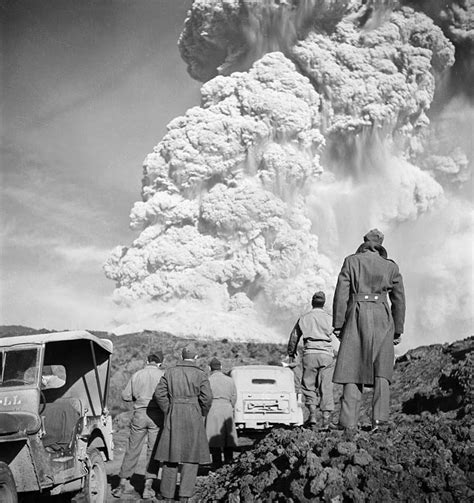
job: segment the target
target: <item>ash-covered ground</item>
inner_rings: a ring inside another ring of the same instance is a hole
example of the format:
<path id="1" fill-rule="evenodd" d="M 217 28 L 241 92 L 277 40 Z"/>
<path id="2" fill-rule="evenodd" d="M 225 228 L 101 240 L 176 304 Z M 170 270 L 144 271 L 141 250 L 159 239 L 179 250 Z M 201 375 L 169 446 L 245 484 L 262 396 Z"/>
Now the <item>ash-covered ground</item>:
<path id="1" fill-rule="evenodd" d="M 468 502 L 474 499 L 474 425 L 472 420 L 474 391 L 472 380 L 474 369 L 474 336 L 456 342 L 418 347 L 407 352 L 397 360 L 391 390 L 391 429 L 383 433 L 369 433 L 371 392 L 364 395 L 359 432 L 352 436 L 339 431 L 325 432 L 303 426 L 291 429 L 275 428 L 255 442 L 249 437 L 240 437 L 240 449 L 235 454 L 233 464 L 212 472 L 209 466 L 201 466 L 196 493 L 191 502 L 366 502 Z M 190 341 L 164 333 L 145 332 L 121 337 L 112 337 L 114 348 L 109 404 L 114 416 L 114 461 L 107 463 L 109 487 L 115 487 L 127 442 L 130 411 L 121 408 L 120 392 L 131 374 L 143 364 L 140 357 L 153 347 L 164 347 L 166 367 L 175 363 L 178 349 Z M 203 367 L 214 356 L 219 355 L 226 371 L 239 364 L 277 363 L 286 350 L 285 345 L 194 340 Z M 138 491 L 121 501 L 109 495 L 107 502 L 140 501 L 146 462 L 145 448 L 132 482 Z M 39 332 L 25 327 L 0 327 L 0 336 Z M 341 396 L 342 387 L 336 384 L 334 389 L 336 400 Z M 333 420 L 337 421 L 338 407 Z M 155 487 L 159 495 L 159 482 Z"/>
<path id="2" fill-rule="evenodd" d="M 451 344 L 427 346 L 411 350 L 397 361 L 392 389 L 392 427 L 388 432 L 370 433 L 367 412 L 371 394 L 366 395 L 360 430 L 353 436 L 337 431 L 328 432 L 314 431 L 303 426 L 291 429 L 275 429 L 248 451 L 241 454 L 232 464 L 205 478 L 200 479 L 195 501 L 210 502 L 218 501 L 225 502 L 386 502 L 395 501 L 418 502 L 468 502 L 474 499 L 474 426 L 472 420 L 473 391 L 472 382 L 474 355 L 474 337 Z"/>
<path id="3" fill-rule="evenodd" d="M 391 391 L 391 430 L 383 433 L 370 433 L 370 391 L 364 395 L 359 432 L 353 436 L 338 431 L 326 432 L 304 426 L 295 428 L 276 428 L 255 441 L 248 437 L 240 437 L 240 446 L 233 463 L 217 471 L 201 466 L 196 494 L 191 502 L 352 502 L 388 502 L 392 501 L 421 502 L 468 502 L 474 498 L 474 428 L 472 418 L 473 396 L 472 378 L 474 367 L 474 337 L 453 343 L 424 346 L 409 351 L 397 360 Z M 276 345 L 214 342 L 211 349 L 206 341 L 194 341 L 204 363 L 216 353 L 222 354 L 224 368 L 229 369 L 238 364 L 275 363 L 286 348 Z M 112 376 L 114 382 L 125 365 L 121 358 L 130 344 L 140 352 L 145 344 L 150 344 L 150 338 L 159 344 L 165 340 L 169 343 L 168 356 L 173 352 L 172 347 L 183 343 L 181 339 L 155 333 L 131 336 L 116 339 L 118 358 Z M 115 484 L 126 444 L 129 412 L 122 412 L 115 417 L 115 462 L 107 464 L 111 485 Z M 130 498 L 137 500 L 143 486 L 143 476 L 146 460 L 143 453 L 137 474 L 133 480 L 138 492 Z M 334 390 L 337 399 L 341 396 L 342 387 L 336 384 Z M 338 406 L 333 417 L 337 422 Z"/>

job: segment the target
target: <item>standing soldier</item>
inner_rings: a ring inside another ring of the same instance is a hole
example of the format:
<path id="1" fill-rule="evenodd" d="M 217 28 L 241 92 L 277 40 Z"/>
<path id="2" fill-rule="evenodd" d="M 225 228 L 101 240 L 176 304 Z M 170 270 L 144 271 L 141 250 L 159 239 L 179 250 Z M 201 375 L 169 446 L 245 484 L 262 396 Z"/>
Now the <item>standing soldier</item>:
<path id="1" fill-rule="evenodd" d="M 338 428 L 355 429 L 358 422 L 361 398 L 364 386 L 374 387 L 372 407 L 372 423 L 373 431 L 386 426 L 389 418 L 389 385 L 392 378 L 394 359 L 394 345 L 399 343 L 403 332 L 405 315 L 405 297 L 402 277 L 395 262 L 387 258 L 387 253 L 382 244 L 384 236 L 378 229 L 372 229 L 364 237 L 364 241 L 355 254 L 346 257 L 339 275 L 334 298 L 333 315 L 333 326 L 337 335 L 341 340 L 333 381 L 344 385 Z"/>
<path id="2" fill-rule="evenodd" d="M 209 364 L 211 371 L 209 379 L 213 398 L 212 405 L 206 419 L 206 431 L 210 449 L 213 464 L 216 468 L 222 466 L 222 453 L 224 456 L 224 462 L 229 462 L 233 460 L 233 452 L 238 443 L 236 430 L 234 420 L 234 408 L 237 396 L 236 388 L 232 378 L 223 374 L 221 362 L 217 358 L 213 358 Z"/>
<path id="3" fill-rule="evenodd" d="M 157 478 L 157 470 L 154 466 L 153 454 L 158 435 L 163 423 L 163 414 L 152 398 L 157 385 L 164 373 L 160 367 L 164 356 L 160 350 L 158 353 L 148 355 L 145 367 L 134 374 L 129 381 L 122 393 L 122 399 L 128 402 L 133 401 L 134 410 L 130 425 L 130 432 L 128 445 L 119 474 L 120 478 L 120 485 L 111 492 L 113 496 L 119 498 L 125 493 L 133 493 L 135 490 L 129 480 L 137 466 L 145 437 L 148 436 L 147 443 L 147 460 L 148 464 L 145 476 L 145 486 L 142 499 L 151 499 L 156 495 L 152 487 L 153 480 Z"/>
<path id="4" fill-rule="evenodd" d="M 175 493 L 179 465 L 181 465 L 181 474 L 179 490 L 180 502 L 187 502 L 193 494 L 198 471 L 199 464 L 206 464 L 210 462 L 210 453 L 204 423 L 204 418 L 207 414 L 212 404 L 212 395 L 209 380 L 203 370 L 196 366 L 197 355 L 195 351 L 187 347 L 182 350 L 182 360 L 173 367 L 167 370 L 157 387 L 154 396 L 156 401 L 165 414 L 165 420 L 162 434 L 159 441 L 156 455 L 156 459 L 164 463 L 160 491 L 163 497 L 168 501 L 173 501 Z"/>
<path id="5" fill-rule="evenodd" d="M 305 403 L 309 410 L 309 424 L 316 424 L 317 389 L 320 395 L 320 408 L 322 412 L 322 427 L 327 428 L 331 421 L 331 414 L 334 409 L 333 386 L 332 380 L 334 369 L 334 348 L 331 336 L 333 332 L 331 316 L 323 309 L 326 298 L 324 292 L 320 291 L 314 294 L 312 298 L 312 309 L 300 317 L 290 335 L 288 346 L 288 354 L 291 360 L 295 357 L 298 343 L 301 337 L 303 338 L 303 364 L 302 391 L 305 398 Z"/>

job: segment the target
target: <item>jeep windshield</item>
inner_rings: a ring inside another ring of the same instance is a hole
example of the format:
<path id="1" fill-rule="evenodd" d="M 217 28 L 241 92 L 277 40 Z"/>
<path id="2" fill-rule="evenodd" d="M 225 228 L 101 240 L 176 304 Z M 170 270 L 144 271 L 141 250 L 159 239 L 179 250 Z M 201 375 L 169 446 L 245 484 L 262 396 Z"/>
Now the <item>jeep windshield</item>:
<path id="1" fill-rule="evenodd" d="M 39 348 L 33 348 L 6 348 L 0 349 L 0 366 L 1 370 L 0 379 L 0 387 L 26 386 L 30 386 L 37 383 L 39 370 L 39 359 L 40 353 Z"/>

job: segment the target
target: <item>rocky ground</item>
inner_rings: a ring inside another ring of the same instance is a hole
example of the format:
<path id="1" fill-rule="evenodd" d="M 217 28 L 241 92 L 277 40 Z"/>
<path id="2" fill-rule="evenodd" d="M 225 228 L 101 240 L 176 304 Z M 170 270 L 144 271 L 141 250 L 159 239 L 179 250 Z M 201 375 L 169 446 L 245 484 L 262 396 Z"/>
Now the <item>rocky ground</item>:
<path id="1" fill-rule="evenodd" d="M 410 351 L 397 361 L 392 389 L 392 425 L 388 431 L 371 433 L 368 413 L 371 396 L 370 392 L 365 395 L 360 429 L 353 435 L 337 431 L 325 432 L 303 426 L 291 429 L 280 428 L 274 429 L 254 444 L 247 438 L 242 438 L 241 452 L 237 453 L 233 463 L 217 471 L 204 467 L 198 477 L 197 490 L 193 502 L 356 502 L 466 502 L 474 500 L 474 429 L 472 422 L 474 337 L 456 343 L 421 347 Z M 109 466 L 109 481 L 115 485 L 126 438 L 126 431 L 121 427 L 116 440 L 116 461 Z M 138 492 L 127 500 L 138 500 L 144 478 L 138 474 L 134 480 Z M 335 392 L 340 397 L 341 388 L 337 385 Z M 139 471 L 143 473 L 144 457 Z"/>
<path id="2" fill-rule="evenodd" d="M 463 502 L 474 501 L 474 427 L 472 419 L 473 400 L 474 336 L 457 342 L 420 347 L 409 351 L 397 360 L 391 391 L 391 428 L 385 432 L 370 433 L 370 392 L 364 394 L 360 430 L 352 435 L 337 431 L 325 432 L 303 426 L 291 429 L 276 428 L 256 440 L 248 437 L 239 438 L 241 444 L 232 464 L 215 471 L 203 466 L 198 476 L 197 489 L 192 502 L 352 502 Z M 112 372 L 114 393 L 142 363 L 133 352 L 143 356 L 149 348 L 166 344 L 165 353 L 170 359 L 185 342 L 166 335 L 153 333 L 127 337 L 116 341 L 116 359 Z M 204 362 L 218 353 L 227 369 L 238 364 L 270 363 L 281 359 L 285 349 L 277 345 L 227 343 L 223 339 L 218 347 L 195 341 Z M 107 463 L 109 490 L 108 502 L 139 501 L 143 487 L 146 456 L 144 451 L 132 482 L 138 491 L 120 500 L 113 498 L 109 491 L 118 484 L 118 473 L 126 446 L 128 431 L 127 425 L 130 412 L 125 411 L 116 415 L 114 421 L 115 460 Z M 335 385 L 335 398 L 340 398 L 342 388 Z M 155 486 L 159 495 L 159 481 Z M 337 408 L 334 415 L 335 422 L 338 414 Z"/>
<path id="3" fill-rule="evenodd" d="M 472 422 L 474 337 L 456 343 L 423 347 L 410 351 L 397 362 L 392 391 L 392 415 L 393 423 L 387 432 L 370 433 L 367 412 L 371 394 L 366 395 L 361 428 L 353 436 L 339 431 L 323 432 L 301 427 L 294 429 L 275 429 L 251 450 L 241 454 L 236 461 L 205 480 L 200 480 L 196 501 L 213 502 L 357 502 L 423 501 L 430 502 L 465 502 L 474 500 L 474 426 Z"/>
<path id="4" fill-rule="evenodd" d="M 114 460 L 106 463 L 108 476 L 108 487 L 109 491 L 107 503 L 124 503 L 132 501 L 146 501 L 141 499 L 144 485 L 144 476 L 146 464 L 146 447 L 143 448 L 138 467 L 131 481 L 136 490 L 135 492 L 124 496 L 119 499 L 112 497 L 111 490 L 118 485 L 119 481 L 118 475 L 126 447 L 128 435 L 127 430 L 121 429 L 114 434 L 114 441 L 115 445 L 114 454 Z M 252 438 L 248 437 L 239 437 L 239 451 L 234 453 L 236 462 L 240 454 L 252 448 L 255 438 L 260 438 L 262 435 L 256 435 Z M 200 486 L 204 486 L 210 478 L 214 476 L 215 472 L 213 471 L 211 466 L 201 466 L 198 475 L 198 482 Z M 158 496 L 154 503 L 159 500 L 159 479 L 153 486 Z M 200 497 L 197 494 L 192 503 L 198 502 Z M 161 472 L 158 473 L 160 478 Z"/>

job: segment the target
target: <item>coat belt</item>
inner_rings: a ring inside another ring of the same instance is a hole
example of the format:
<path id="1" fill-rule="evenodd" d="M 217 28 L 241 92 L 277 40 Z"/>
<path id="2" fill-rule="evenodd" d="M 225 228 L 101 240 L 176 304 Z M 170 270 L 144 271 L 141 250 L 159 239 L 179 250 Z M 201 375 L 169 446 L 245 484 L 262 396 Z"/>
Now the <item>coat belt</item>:
<path id="1" fill-rule="evenodd" d="M 352 295 L 353 300 L 357 302 L 369 302 L 382 303 L 386 301 L 386 295 L 384 292 L 383 294 L 377 293 L 357 293 Z"/>
<path id="2" fill-rule="evenodd" d="M 172 397 L 171 400 L 172 403 L 185 404 L 194 403 L 198 403 L 198 398 L 196 397 Z"/>

